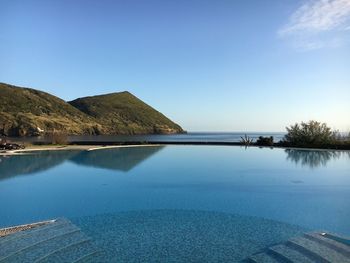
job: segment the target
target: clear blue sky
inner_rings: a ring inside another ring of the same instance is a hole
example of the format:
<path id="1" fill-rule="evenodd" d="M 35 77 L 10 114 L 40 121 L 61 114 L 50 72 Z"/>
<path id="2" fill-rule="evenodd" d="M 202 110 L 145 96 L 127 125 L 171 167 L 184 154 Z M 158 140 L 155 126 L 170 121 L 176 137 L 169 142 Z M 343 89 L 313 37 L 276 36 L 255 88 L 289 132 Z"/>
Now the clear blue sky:
<path id="1" fill-rule="evenodd" d="M 326 122 L 332 127 L 344 131 L 350 131 L 350 1 L 338 0 L 321 1 L 315 0 L 254 1 L 212 0 L 152 0 L 96 1 L 80 0 L 34 1 L 0 0 L 0 82 L 31 87 L 46 91 L 67 100 L 85 96 L 128 90 L 190 131 L 284 131 L 285 126 L 304 120 L 314 119 Z"/>

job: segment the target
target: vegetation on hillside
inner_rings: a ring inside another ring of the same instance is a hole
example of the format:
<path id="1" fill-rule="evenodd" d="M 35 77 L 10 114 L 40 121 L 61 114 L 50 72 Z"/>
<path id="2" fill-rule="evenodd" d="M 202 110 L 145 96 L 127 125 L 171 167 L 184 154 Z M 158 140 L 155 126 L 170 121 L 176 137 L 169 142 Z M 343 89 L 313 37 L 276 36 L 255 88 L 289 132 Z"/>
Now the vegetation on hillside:
<path id="1" fill-rule="evenodd" d="M 109 127 L 112 133 L 119 134 L 137 134 L 160 133 L 176 133 L 183 132 L 182 128 L 160 113 L 130 93 L 126 91 L 124 92 L 114 93 L 103 95 L 81 98 L 75 100 L 68 103 L 85 113 L 96 118 L 105 127 Z"/>
<path id="2" fill-rule="evenodd" d="M 69 103 L 59 98 L 44 92 L 28 88 L 23 88 L 1 83 L 0 84 L 0 135 L 9 136 L 29 136 L 45 134 L 51 134 L 57 132 L 70 135 L 124 134 L 159 133 L 171 133 L 182 132 L 181 127 L 171 121 L 163 115 L 144 103 L 128 92 L 117 93 L 93 97 L 79 99 Z"/>
<path id="3" fill-rule="evenodd" d="M 0 96 L 1 100 L 0 107 L 0 135 L 15 136 L 37 135 L 57 130 L 72 134 L 97 134 L 101 129 L 101 125 L 97 123 L 94 119 L 75 108 L 61 99 L 44 92 L 32 89 L 18 87 L 0 83 Z"/>

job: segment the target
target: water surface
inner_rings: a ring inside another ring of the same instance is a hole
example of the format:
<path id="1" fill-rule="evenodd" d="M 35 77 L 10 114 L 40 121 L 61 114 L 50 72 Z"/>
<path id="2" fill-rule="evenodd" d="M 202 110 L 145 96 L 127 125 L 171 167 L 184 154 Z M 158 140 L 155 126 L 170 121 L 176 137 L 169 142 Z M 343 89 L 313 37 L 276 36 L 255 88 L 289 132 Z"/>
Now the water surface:
<path id="1" fill-rule="evenodd" d="M 67 140 L 71 142 L 83 141 L 84 142 L 91 142 L 95 141 L 102 142 L 138 142 L 151 141 L 155 142 L 159 141 L 166 142 L 238 142 L 246 135 L 253 139 L 254 141 L 260 136 L 273 136 L 276 143 L 281 140 L 286 133 L 280 132 L 259 133 L 253 132 L 189 132 L 184 134 L 165 134 L 161 135 L 157 134 L 145 135 L 110 135 L 88 136 L 84 135 L 68 136 Z M 43 136 L 38 137 L 20 137 L 12 138 L 13 141 L 45 142 L 50 142 L 50 138 Z"/>
<path id="2" fill-rule="evenodd" d="M 171 258 L 175 261 L 189 260 L 193 254 L 207 259 L 211 254 L 212 260 L 241 259 L 258 250 L 306 231 L 325 230 L 350 236 L 350 153 L 345 151 L 277 149 L 251 147 L 247 148 L 227 146 L 147 146 L 89 151 L 55 151 L 37 152 L 19 156 L 0 157 L 0 227 L 59 217 L 67 217 L 77 224 L 105 250 L 107 260 L 116 257 L 132 260 L 144 260 L 151 255 L 157 255 L 160 259 Z M 188 244 L 188 250 L 184 250 L 184 244 Z M 228 246 L 237 248 L 227 251 Z M 121 249 L 113 250 L 117 246 Z"/>

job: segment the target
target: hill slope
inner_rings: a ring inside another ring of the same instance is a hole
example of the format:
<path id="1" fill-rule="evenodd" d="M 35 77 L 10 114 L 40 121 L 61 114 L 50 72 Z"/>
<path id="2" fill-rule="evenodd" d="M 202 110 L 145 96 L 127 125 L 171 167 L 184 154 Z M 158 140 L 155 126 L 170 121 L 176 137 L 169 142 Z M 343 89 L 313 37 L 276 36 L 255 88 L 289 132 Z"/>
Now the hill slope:
<path id="1" fill-rule="evenodd" d="M 59 98 L 44 92 L 28 88 L 23 88 L 1 83 L 0 84 L 0 135 L 13 136 L 31 136 L 54 131 L 54 130 L 70 134 L 80 135 L 111 134 L 130 134 L 153 133 L 169 133 L 182 132 L 181 127 L 171 121 L 163 115 L 144 103 L 128 92 L 116 93 L 92 97 L 78 99 L 68 103 Z"/>
<path id="2" fill-rule="evenodd" d="M 181 127 L 130 93 L 126 91 L 124 92 L 114 93 L 96 96 L 80 98 L 70 102 L 70 104 L 88 115 L 95 117 L 103 126 L 108 128 L 112 134 L 136 134 L 159 133 L 176 133 L 183 132 Z"/>
<path id="3" fill-rule="evenodd" d="M 96 122 L 93 118 L 83 113 L 63 100 L 47 93 L 33 89 L 27 88 L 22 88 L 2 83 L 0 83 L 0 134 L 11 136 L 26 136 L 37 135 L 40 131 L 47 132 L 55 130 L 61 131 L 70 134 L 97 134 L 101 129 L 101 125 Z"/>

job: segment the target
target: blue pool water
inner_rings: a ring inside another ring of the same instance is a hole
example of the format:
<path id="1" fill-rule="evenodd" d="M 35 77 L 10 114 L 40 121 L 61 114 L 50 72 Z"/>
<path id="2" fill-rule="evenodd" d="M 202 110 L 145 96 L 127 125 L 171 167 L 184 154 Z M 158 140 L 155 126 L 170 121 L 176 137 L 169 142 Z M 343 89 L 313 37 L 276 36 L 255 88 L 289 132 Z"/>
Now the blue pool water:
<path id="1" fill-rule="evenodd" d="M 306 231 L 325 230 L 350 236 L 350 152 L 276 149 L 251 147 L 246 149 L 241 147 L 224 146 L 147 146 L 89 151 L 55 151 L 39 152 L 18 156 L 0 156 L 0 227 L 60 217 L 67 217 L 83 229 L 105 252 L 106 261 L 117 257 L 122 261 L 137 262 L 152 257 L 160 261 L 189 261 L 193 259 L 201 261 L 237 261 L 265 247 L 282 241 Z"/>

